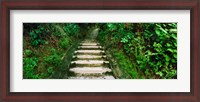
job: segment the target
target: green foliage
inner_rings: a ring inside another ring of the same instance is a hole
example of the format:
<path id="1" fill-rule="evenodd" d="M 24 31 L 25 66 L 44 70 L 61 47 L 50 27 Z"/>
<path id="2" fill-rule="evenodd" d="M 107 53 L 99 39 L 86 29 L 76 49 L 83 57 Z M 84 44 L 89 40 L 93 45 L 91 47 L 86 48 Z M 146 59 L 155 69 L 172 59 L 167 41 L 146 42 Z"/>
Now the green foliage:
<path id="1" fill-rule="evenodd" d="M 123 76 L 121 77 L 126 78 L 138 78 L 138 73 L 136 72 L 134 67 L 135 67 L 129 59 L 128 57 L 123 54 L 123 52 L 120 52 L 115 49 L 114 48 L 113 54 L 114 52 L 114 57 L 115 57 L 120 68 L 122 68 L 123 74 Z"/>
<path id="2" fill-rule="evenodd" d="M 49 67 L 48 69 L 47 67 L 47 71 L 49 74 L 53 74 L 54 72 L 53 67 Z"/>
<path id="3" fill-rule="evenodd" d="M 67 38 L 61 38 L 59 41 L 59 46 L 60 44 L 61 48 L 65 49 L 69 46 L 69 42 Z"/>
<path id="4" fill-rule="evenodd" d="M 23 69 L 24 69 L 23 72 L 25 77 L 26 75 L 26 78 L 30 79 L 35 78 L 33 79 L 38 78 L 39 78 L 39 75 L 35 72 L 37 71 L 36 67 L 37 69 L 38 59 L 35 57 L 31 58 L 24 58 L 23 61 L 23 66 L 24 64 Z"/>
<path id="5" fill-rule="evenodd" d="M 35 24 L 28 23 L 24 23 L 24 39 L 23 62 L 23 68 L 24 78 L 29 78 L 33 79 L 38 78 L 48 78 L 60 70 L 61 63 L 66 50 L 75 42 L 83 36 L 80 35 L 81 27 L 88 28 L 92 27 L 91 25 L 100 27 L 100 31 L 98 36 L 98 40 L 105 46 L 106 50 L 110 50 L 117 62 L 118 66 L 119 66 L 123 73 L 123 78 L 161 78 L 166 79 L 177 78 L 177 23 L 132 23 L 134 24 L 126 23 L 117 23 L 85 24 L 77 24 L 73 23 L 61 24 L 57 24 L 33 23 Z"/>
<path id="6" fill-rule="evenodd" d="M 139 23 L 131 24 L 123 23 L 125 24 L 115 23 L 110 23 L 106 24 L 102 24 L 100 25 L 101 29 L 99 34 L 98 36 L 98 40 L 104 44 L 108 49 L 117 49 L 119 53 L 119 51 L 124 52 L 120 54 L 122 54 L 127 57 L 128 57 L 128 59 L 124 58 L 121 58 L 119 63 L 119 65 L 122 60 L 122 63 L 129 61 L 131 61 L 130 66 L 131 64 L 133 68 L 134 66 L 138 71 L 134 70 L 134 73 L 133 71 L 130 67 L 125 64 L 120 68 L 126 72 L 127 76 L 131 76 L 132 78 L 136 78 L 136 74 L 138 78 L 146 77 L 147 78 L 175 78 L 177 77 L 176 73 L 177 63 L 177 30 L 177 24 L 175 23 Z M 108 42 L 110 43 L 105 43 Z"/>
<path id="7" fill-rule="evenodd" d="M 79 36 L 79 32 L 80 28 L 77 24 L 71 23 L 67 24 L 65 24 L 64 29 L 66 33 L 70 36 L 74 36 L 78 37 Z"/>
<path id="8" fill-rule="evenodd" d="M 24 55 L 26 56 L 30 56 L 32 53 L 32 51 L 27 49 L 27 50 L 24 51 Z"/>
<path id="9" fill-rule="evenodd" d="M 55 66 L 59 66 L 61 63 L 61 58 L 60 54 L 56 53 L 56 51 L 57 50 L 53 49 L 54 50 L 52 54 L 48 56 L 44 57 L 44 61 L 50 64 L 51 65 Z"/>
<path id="10" fill-rule="evenodd" d="M 76 41 L 72 43 L 77 42 L 76 38 L 78 38 L 79 34 L 79 30 L 80 28 L 78 24 L 71 24 L 73 23 L 65 24 L 45 23 L 25 23 L 23 24 L 24 28 L 24 36 L 23 41 L 24 39 L 23 45 L 24 43 L 23 58 L 23 77 L 26 78 L 31 79 L 52 78 L 52 76 L 58 72 L 63 70 L 61 67 L 63 61 L 62 61 L 67 50 L 71 45 L 73 40 Z"/>
<path id="11" fill-rule="evenodd" d="M 37 46 L 44 43 L 45 42 L 44 37 L 46 34 L 44 26 L 46 25 L 38 25 L 36 29 L 32 29 L 30 33 L 29 34 L 31 38 L 32 41 L 31 42 L 32 46 Z"/>

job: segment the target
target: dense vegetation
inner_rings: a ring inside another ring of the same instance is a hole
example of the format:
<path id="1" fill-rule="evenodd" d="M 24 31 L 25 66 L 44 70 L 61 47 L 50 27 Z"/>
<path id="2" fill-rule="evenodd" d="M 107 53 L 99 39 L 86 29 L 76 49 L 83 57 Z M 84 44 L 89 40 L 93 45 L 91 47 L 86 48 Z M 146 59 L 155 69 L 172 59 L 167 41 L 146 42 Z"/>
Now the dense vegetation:
<path id="1" fill-rule="evenodd" d="M 51 77 L 55 74 L 61 74 L 55 72 L 60 72 L 65 71 L 66 73 L 66 68 L 62 68 L 62 64 L 63 60 L 66 55 L 67 52 L 73 45 L 74 44 L 79 41 L 79 39 L 83 37 L 83 33 L 81 36 L 80 32 L 80 28 L 78 24 L 49 24 L 41 23 L 43 24 L 36 23 L 30 24 L 32 23 L 24 23 L 23 46 L 24 46 L 23 53 L 23 77 L 26 78 L 34 79 L 41 78 L 53 78 L 55 77 Z"/>
<path id="2" fill-rule="evenodd" d="M 107 53 L 111 55 L 116 62 L 111 64 L 115 64 L 119 69 L 113 68 L 122 74 L 118 75 L 114 75 L 119 78 L 140 79 L 142 78 L 155 79 L 163 78 L 161 79 L 168 79 L 177 78 L 177 24 L 175 23 L 114 23 L 98 23 L 100 24 L 92 23 L 91 24 L 85 23 L 80 24 L 70 23 L 57 24 L 53 23 L 24 23 L 23 38 L 23 78 L 28 79 L 63 78 L 68 69 L 66 68 L 70 62 L 70 58 L 74 49 L 75 49 L 79 42 L 85 38 L 89 31 L 93 30 L 93 27 L 97 27 L 100 28 L 99 33 L 97 40 L 103 45 Z"/>
<path id="3" fill-rule="evenodd" d="M 122 74 L 119 78 L 165 78 L 169 79 L 178 77 L 177 76 L 177 24 L 175 23 L 140 23 L 130 24 L 126 23 L 122 24 L 118 23 L 109 23 L 105 24 L 99 24 L 101 30 L 98 36 L 98 40 L 105 46 L 106 50 L 110 52 L 117 62 L 118 65 Z"/>

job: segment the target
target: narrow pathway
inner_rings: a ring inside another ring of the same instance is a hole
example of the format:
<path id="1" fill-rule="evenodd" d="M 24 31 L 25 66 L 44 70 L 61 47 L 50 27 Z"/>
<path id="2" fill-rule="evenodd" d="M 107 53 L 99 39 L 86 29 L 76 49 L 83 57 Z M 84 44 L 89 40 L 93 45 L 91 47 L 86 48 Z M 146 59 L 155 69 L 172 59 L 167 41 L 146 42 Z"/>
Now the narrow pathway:
<path id="1" fill-rule="evenodd" d="M 78 48 L 75 52 L 73 57 L 73 61 L 71 63 L 70 72 L 72 72 L 76 75 L 75 76 L 71 76 L 70 79 L 115 79 L 111 74 L 112 70 L 109 67 L 109 61 L 106 60 L 106 56 L 102 48 L 96 40 L 92 39 L 88 39 L 80 43 L 80 44 Z"/>

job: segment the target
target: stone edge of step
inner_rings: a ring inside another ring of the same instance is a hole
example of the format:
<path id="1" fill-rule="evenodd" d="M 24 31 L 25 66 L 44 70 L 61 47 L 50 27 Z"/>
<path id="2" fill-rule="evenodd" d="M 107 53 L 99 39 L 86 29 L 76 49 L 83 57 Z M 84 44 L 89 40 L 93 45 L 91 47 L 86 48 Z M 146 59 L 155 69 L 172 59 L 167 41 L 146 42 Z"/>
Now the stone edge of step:
<path id="1" fill-rule="evenodd" d="M 106 56 L 104 55 L 73 55 L 72 59 L 73 58 L 106 58 Z"/>
<path id="2" fill-rule="evenodd" d="M 107 68 L 105 67 L 106 68 L 101 67 L 103 68 L 98 67 L 94 68 L 96 67 L 90 67 L 92 68 L 88 67 L 82 68 L 76 67 L 75 68 L 71 68 L 69 71 L 73 72 L 77 74 L 102 74 L 107 72 L 111 72 L 113 71 L 109 68 Z"/>
<path id="3" fill-rule="evenodd" d="M 72 61 L 71 64 L 103 64 L 106 63 L 106 64 L 109 63 L 109 61 L 104 61 L 104 60 L 90 60 L 90 61 L 93 61 L 93 63 L 92 62 L 88 62 L 88 60 L 77 60 L 77 61 Z M 94 63 L 95 61 L 99 63 Z M 82 61 L 82 63 L 79 62 Z M 83 61 L 85 61 L 84 63 Z M 101 62 L 100 62 L 101 61 Z M 86 62 L 86 63 L 85 63 Z"/>
<path id="4" fill-rule="evenodd" d="M 95 80 L 93 79 L 98 80 L 105 80 L 105 79 L 109 80 L 116 79 L 112 76 L 107 76 L 109 75 L 105 76 L 81 76 L 69 77 L 69 79 L 76 79 L 79 80 L 77 79 L 84 80 L 86 79 L 87 80 Z"/>
<path id="5" fill-rule="evenodd" d="M 94 53 L 95 51 L 95 53 L 104 52 L 102 53 L 106 52 L 102 50 L 76 50 L 75 53 L 82 52 L 90 53 Z"/>

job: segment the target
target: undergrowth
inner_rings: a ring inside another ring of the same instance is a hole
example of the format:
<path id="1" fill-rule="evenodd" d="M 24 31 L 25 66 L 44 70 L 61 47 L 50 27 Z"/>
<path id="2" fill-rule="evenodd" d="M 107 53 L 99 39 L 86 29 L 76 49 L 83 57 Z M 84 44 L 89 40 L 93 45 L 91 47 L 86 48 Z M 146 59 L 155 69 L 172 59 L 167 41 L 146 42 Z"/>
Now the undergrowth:
<path id="1" fill-rule="evenodd" d="M 80 34 L 80 29 L 78 25 L 79 24 L 56 24 L 36 23 L 30 24 L 32 23 L 24 23 L 24 27 L 23 50 L 23 77 L 26 79 L 36 79 L 51 78 L 55 78 L 53 75 L 59 71 L 63 73 L 59 76 L 57 77 L 62 77 L 65 73 L 61 71 L 63 70 L 61 67 L 64 58 L 67 52 L 66 52 L 68 48 L 69 48 L 74 44 L 78 42 L 80 37 L 82 37 Z"/>
<path id="2" fill-rule="evenodd" d="M 104 45 L 106 49 L 110 51 L 113 55 L 113 56 L 117 61 L 117 63 L 123 73 L 124 74 L 120 77 L 131 78 L 137 78 L 144 79 L 142 78 L 153 79 L 161 79 L 159 78 L 166 79 L 170 79 L 177 78 L 177 24 L 175 23 L 133 23 L 135 24 L 127 23 L 103 23 L 105 24 L 101 24 L 97 25 L 100 27 L 100 32 L 98 36 L 98 40 Z"/>

